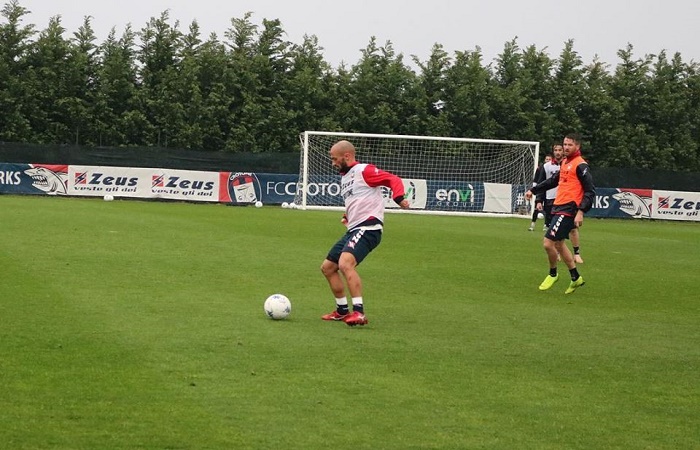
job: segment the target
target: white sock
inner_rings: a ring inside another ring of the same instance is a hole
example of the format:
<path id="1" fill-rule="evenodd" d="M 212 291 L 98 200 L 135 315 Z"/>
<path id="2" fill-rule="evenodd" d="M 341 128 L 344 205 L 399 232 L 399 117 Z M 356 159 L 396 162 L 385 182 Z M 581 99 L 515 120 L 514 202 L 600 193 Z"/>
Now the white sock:
<path id="1" fill-rule="evenodd" d="M 348 304 L 347 297 L 343 296 L 345 297 L 335 299 L 337 306 L 347 306 Z"/>
<path id="2" fill-rule="evenodd" d="M 353 306 L 356 305 L 362 305 L 363 303 L 363 297 L 359 296 L 361 297 L 352 297 L 352 302 Z"/>

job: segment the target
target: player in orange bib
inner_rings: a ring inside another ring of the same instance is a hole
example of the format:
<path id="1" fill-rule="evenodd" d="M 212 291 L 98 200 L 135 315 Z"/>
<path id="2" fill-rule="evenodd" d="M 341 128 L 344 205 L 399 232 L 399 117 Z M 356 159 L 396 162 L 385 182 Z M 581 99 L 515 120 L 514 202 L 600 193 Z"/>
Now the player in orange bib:
<path id="1" fill-rule="evenodd" d="M 571 231 L 582 226 L 585 212 L 591 209 L 595 196 L 595 188 L 589 166 L 581 155 L 581 137 L 577 134 L 569 134 L 563 140 L 564 154 L 559 173 L 531 188 L 525 195 L 526 200 L 530 200 L 533 194 L 544 192 L 554 187 L 558 187 L 552 207 L 552 220 L 544 236 L 543 245 L 548 257 L 550 270 L 548 275 L 540 285 L 539 290 L 546 290 L 552 287 L 559 277 L 557 271 L 557 254 L 559 254 L 569 270 L 572 279 L 565 293 L 569 294 L 585 284 L 583 277 L 578 272 L 574 258 L 565 243 Z"/>

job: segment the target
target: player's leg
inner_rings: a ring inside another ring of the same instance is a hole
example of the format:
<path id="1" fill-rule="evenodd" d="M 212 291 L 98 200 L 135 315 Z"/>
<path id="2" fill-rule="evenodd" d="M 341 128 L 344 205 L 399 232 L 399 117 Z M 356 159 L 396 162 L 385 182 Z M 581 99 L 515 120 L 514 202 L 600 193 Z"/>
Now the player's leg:
<path id="1" fill-rule="evenodd" d="M 323 320 L 332 320 L 339 321 L 346 317 L 349 312 L 347 298 L 345 294 L 345 287 L 339 272 L 339 265 L 327 259 L 322 263 L 321 270 L 328 282 L 331 290 L 335 299 L 336 309 L 330 313 L 321 316 Z"/>
<path id="2" fill-rule="evenodd" d="M 362 284 L 361 279 L 356 269 L 357 263 L 355 256 L 349 252 L 343 252 L 340 257 L 339 263 L 338 265 L 339 269 L 346 281 L 348 290 L 352 298 L 357 298 L 362 296 Z"/>
<path id="3" fill-rule="evenodd" d="M 573 255 L 575 263 L 582 264 L 583 260 L 580 254 L 580 236 L 578 228 L 574 228 L 570 233 L 570 240 L 572 244 L 573 250 Z"/>
<path id="4" fill-rule="evenodd" d="M 582 286 L 586 283 L 581 275 L 578 272 L 574 258 L 573 254 L 571 252 L 568 248 L 564 241 L 561 241 L 560 247 L 560 251 L 562 255 L 563 260 L 569 269 L 571 277 L 571 281 L 564 294 L 570 294 L 574 292 L 577 288 Z"/>
<path id="5" fill-rule="evenodd" d="M 544 226 L 543 231 L 548 231 L 553 219 L 552 210 L 554 199 L 548 199 L 544 201 L 543 211 L 544 209 L 545 222 Z M 557 261 L 561 260 L 561 259 L 557 252 Z"/>
<path id="6" fill-rule="evenodd" d="M 345 294 L 345 286 L 339 271 L 339 266 L 338 262 L 343 248 L 347 241 L 347 234 L 332 247 L 321 266 L 321 271 L 326 279 L 335 299 L 336 309 L 332 312 L 322 316 L 322 320 L 331 320 L 340 321 L 348 315 L 349 311 L 347 298 Z"/>
<path id="7" fill-rule="evenodd" d="M 555 244 L 557 243 L 547 236 L 549 231 L 543 240 L 543 247 L 547 256 L 549 265 L 549 273 L 540 285 L 539 290 L 546 290 L 552 287 L 557 280 L 558 282 L 557 264 L 558 256 Z"/>
<path id="8" fill-rule="evenodd" d="M 333 262 L 326 259 L 321 266 L 321 270 L 328 282 L 331 290 L 333 294 L 336 298 L 344 296 L 344 285 L 341 277 L 339 271 L 339 265 Z"/>
<path id="9" fill-rule="evenodd" d="M 544 209 L 545 222 L 545 226 L 543 231 L 549 228 L 550 225 L 552 220 L 552 208 L 554 200 L 552 199 L 547 199 L 544 203 L 543 209 Z"/>
<path id="10" fill-rule="evenodd" d="M 576 267 L 575 262 L 573 256 L 571 252 L 567 246 L 564 240 L 556 241 L 556 251 L 558 251 L 561 256 L 562 260 L 569 270 L 570 270 Z"/>
<path id="11" fill-rule="evenodd" d="M 573 224 L 573 218 L 559 214 L 554 214 L 551 219 L 550 226 L 545 233 L 543 241 L 543 246 L 547 255 L 549 264 L 549 273 L 540 285 L 539 290 L 546 290 L 551 288 L 558 279 L 557 262 L 559 258 L 561 250 L 561 245 L 565 246 L 564 242 L 569 233 L 570 228 Z"/>
<path id="12" fill-rule="evenodd" d="M 537 208 L 535 203 L 535 207 L 533 207 L 533 215 L 532 213 L 530 228 L 529 226 L 528 231 L 534 231 L 534 229 L 538 215 L 540 212 Z"/>
<path id="13" fill-rule="evenodd" d="M 345 323 L 351 326 L 367 324 L 368 321 L 364 313 L 364 302 L 362 294 L 362 283 L 360 275 L 357 271 L 357 267 L 372 250 L 378 246 L 381 241 L 381 230 L 354 230 L 350 238 L 344 247 L 339 260 L 339 270 L 343 275 L 352 299 L 353 312 L 343 319 Z"/>
<path id="14" fill-rule="evenodd" d="M 586 283 L 583 278 L 578 272 L 575 260 L 573 255 L 566 244 L 565 240 L 556 241 L 556 246 L 561 255 L 563 261 L 569 270 L 571 278 L 571 282 L 565 292 L 565 294 L 573 293 L 577 288 L 582 286 Z M 561 220 L 560 227 L 561 234 L 569 235 L 575 229 L 574 218 L 568 216 Z"/>
<path id="15" fill-rule="evenodd" d="M 354 255 L 349 252 L 343 252 L 340 257 L 339 266 L 341 272 L 346 282 L 352 299 L 353 311 L 343 319 L 345 323 L 352 326 L 357 325 L 364 325 L 368 322 L 364 313 L 364 309 L 362 293 L 362 281 L 356 269 L 357 263 Z"/>
<path id="16" fill-rule="evenodd" d="M 552 268 L 556 269 L 557 265 L 557 261 L 559 260 L 555 241 L 554 241 L 546 237 L 543 240 L 543 247 L 547 256 L 549 264 L 550 269 Z"/>

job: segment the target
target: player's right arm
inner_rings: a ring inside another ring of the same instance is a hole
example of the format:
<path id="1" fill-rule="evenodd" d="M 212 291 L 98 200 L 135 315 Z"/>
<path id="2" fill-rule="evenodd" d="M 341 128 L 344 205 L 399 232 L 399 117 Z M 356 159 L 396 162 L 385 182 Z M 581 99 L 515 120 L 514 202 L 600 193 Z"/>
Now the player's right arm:
<path id="1" fill-rule="evenodd" d="M 373 187 L 382 186 L 389 188 L 392 192 L 392 197 L 395 202 L 404 209 L 408 207 L 408 201 L 405 197 L 405 192 L 403 183 L 400 177 L 392 173 L 379 169 L 375 165 L 368 164 L 363 171 L 363 178 L 368 185 Z"/>
<path id="2" fill-rule="evenodd" d="M 540 166 L 536 172 L 533 186 L 538 184 L 545 180 L 547 177 L 547 173 L 546 164 L 544 164 Z"/>
<path id="3" fill-rule="evenodd" d="M 538 194 L 546 191 L 559 185 L 559 173 L 557 173 L 550 178 L 549 178 L 537 184 L 537 185 L 530 189 L 531 194 Z"/>

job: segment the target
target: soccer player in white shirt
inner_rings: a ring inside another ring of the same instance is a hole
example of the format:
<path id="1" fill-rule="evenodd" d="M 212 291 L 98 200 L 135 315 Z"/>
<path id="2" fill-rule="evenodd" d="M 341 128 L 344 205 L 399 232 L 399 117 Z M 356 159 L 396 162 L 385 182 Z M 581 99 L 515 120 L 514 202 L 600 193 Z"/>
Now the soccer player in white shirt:
<path id="1" fill-rule="evenodd" d="M 322 316 L 323 320 L 342 321 L 351 326 L 368 324 L 368 321 L 364 313 L 361 279 L 355 267 L 381 242 L 384 217 L 384 199 L 381 186 L 391 189 L 393 200 L 403 209 L 409 208 L 409 201 L 404 198 L 405 193 L 402 180 L 398 176 L 382 170 L 371 164 L 364 164 L 356 161 L 355 148 L 349 141 L 342 140 L 332 146 L 329 153 L 333 166 L 341 173 L 341 194 L 344 199 L 346 211 L 341 220 L 348 230 L 331 249 L 320 267 L 328 282 L 336 303 L 336 310 Z M 350 313 L 346 291 L 346 285 L 352 301 L 353 311 Z"/>

